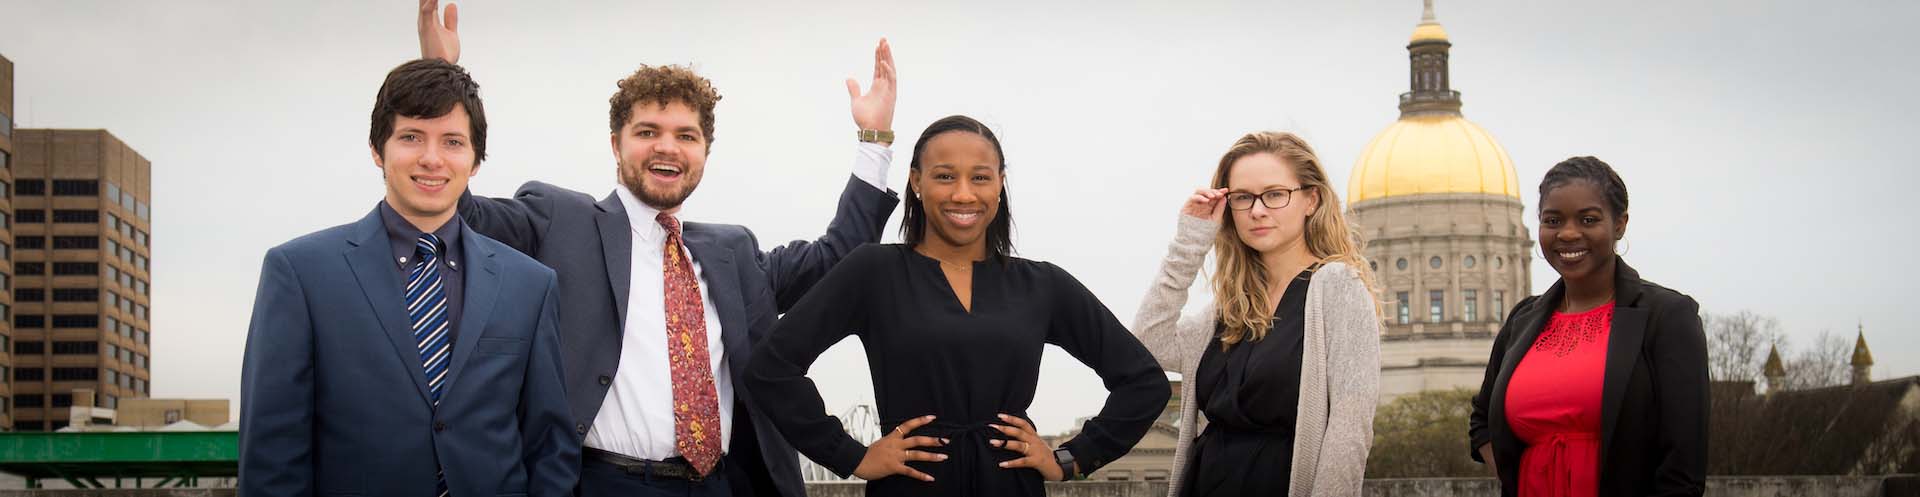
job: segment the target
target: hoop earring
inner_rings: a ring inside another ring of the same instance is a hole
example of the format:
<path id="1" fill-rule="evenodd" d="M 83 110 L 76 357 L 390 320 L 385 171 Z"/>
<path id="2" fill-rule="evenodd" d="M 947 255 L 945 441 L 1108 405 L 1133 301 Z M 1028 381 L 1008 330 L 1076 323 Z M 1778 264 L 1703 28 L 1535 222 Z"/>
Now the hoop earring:
<path id="1" fill-rule="evenodd" d="M 1627 255 L 1631 248 L 1630 240 L 1623 239 L 1619 240 L 1620 243 L 1616 245 L 1616 254 L 1622 256 Z"/>

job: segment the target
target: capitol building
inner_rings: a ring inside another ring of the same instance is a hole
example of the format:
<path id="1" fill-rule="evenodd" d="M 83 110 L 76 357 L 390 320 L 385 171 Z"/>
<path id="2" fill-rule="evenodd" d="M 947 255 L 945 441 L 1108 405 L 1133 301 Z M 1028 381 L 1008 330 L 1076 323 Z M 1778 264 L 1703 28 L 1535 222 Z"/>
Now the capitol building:
<path id="1" fill-rule="evenodd" d="M 1532 238 L 1522 219 L 1524 209 L 1514 167 L 1506 151 L 1489 132 L 1463 117 L 1461 94 L 1450 85 L 1449 56 L 1452 45 L 1429 2 L 1409 41 L 1410 91 L 1399 95 L 1400 118 L 1373 138 L 1354 164 L 1346 192 L 1351 216 L 1367 243 L 1364 251 L 1379 279 L 1385 325 L 1381 341 L 1381 403 L 1419 391 L 1480 387 L 1493 341 L 1508 308 L 1531 294 Z"/>

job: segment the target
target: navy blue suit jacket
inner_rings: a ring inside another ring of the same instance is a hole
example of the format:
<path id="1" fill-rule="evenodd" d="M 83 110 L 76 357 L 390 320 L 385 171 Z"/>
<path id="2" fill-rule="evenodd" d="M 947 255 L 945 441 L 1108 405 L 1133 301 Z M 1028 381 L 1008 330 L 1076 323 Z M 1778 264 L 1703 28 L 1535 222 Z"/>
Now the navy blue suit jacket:
<path id="1" fill-rule="evenodd" d="M 840 260 L 860 245 L 878 241 L 887 218 L 899 202 L 898 198 L 850 175 L 833 220 L 822 237 L 813 241 L 797 241 L 763 252 L 750 230 L 738 225 L 683 222 L 683 238 L 692 258 L 702 265 L 702 283 L 716 306 L 736 397 L 729 465 L 755 484 L 750 488 L 733 487 L 735 494 L 766 493 L 760 484 L 768 479 L 784 497 L 805 497 L 796 451 L 761 414 L 748 408 L 752 394 L 743 378 L 755 344 L 769 333 L 777 315 L 792 305 Z M 558 272 L 565 374 L 577 436 L 584 437 L 603 403 L 619 364 L 631 273 L 631 224 L 616 192 L 598 201 L 585 194 L 538 182 L 528 182 L 511 199 L 464 196 L 458 210 L 474 229 L 532 256 Z"/>
<path id="2" fill-rule="evenodd" d="M 376 210 L 357 222 L 303 236 L 267 251 L 246 346 L 241 392 L 239 489 L 242 496 L 364 495 L 432 496 L 438 470 L 444 470 L 451 495 L 570 496 L 579 475 L 579 447 L 567 408 L 556 331 L 555 273 L 508 247 L 463 227 L 461 239 L 466 266 L 463 316 L 438 408 L 433 407 L 402 296 L 403 279 L 396 267 L 385 229 Z"/>

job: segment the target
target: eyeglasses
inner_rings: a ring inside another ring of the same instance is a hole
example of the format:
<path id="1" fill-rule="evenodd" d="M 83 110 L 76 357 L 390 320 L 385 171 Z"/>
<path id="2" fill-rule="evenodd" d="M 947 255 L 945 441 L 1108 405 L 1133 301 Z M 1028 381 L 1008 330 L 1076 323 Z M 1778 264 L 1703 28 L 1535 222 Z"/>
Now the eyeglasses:
<path id="1" fill-rule="evenodd" d="M 1252 209 L 1256 198 L 1268 209 L 1279 209 L 1287 207 L 1290 203 L 1292 193 L 1312 188 L 1311 186 L 1304 186 L 1299 188 L 1280 188 L 1266 191 L 1257 195 L 1246 193 L 1232 193 L 1227 196 L 1228 205 L 1231 209 L 1241 211 Z"/>

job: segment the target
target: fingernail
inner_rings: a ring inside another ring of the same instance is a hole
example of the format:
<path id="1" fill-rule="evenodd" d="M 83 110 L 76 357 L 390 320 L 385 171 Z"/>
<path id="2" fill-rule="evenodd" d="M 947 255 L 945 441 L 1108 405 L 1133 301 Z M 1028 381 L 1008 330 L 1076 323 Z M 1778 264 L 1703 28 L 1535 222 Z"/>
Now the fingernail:
<path id="1" fill-rule="evenodd" d="M 1004 414 L 998 414 L 997 417 L 1004 420 L 1008 418 L 1008 415 Z"/>
<path id="2" fill-rule="evenodd" d="M 941 441 L 943 445 L 951 444 L 950 443 L 950 439 L 942 438 Z"/>
<path id="3" fill-rule="evenodd" d="M 1007 467 L 1007 463 L 1003 462 L 1001 463 L 999 463 L 998 466 L 1002 468 L 1006 468 Z"/>
<path id="4" fill-rule="evenodd" d="M 947 460 L 950 456 L 943 454 L 942 454 L 938 456 L 939 460 L 943 461 Z"/>

